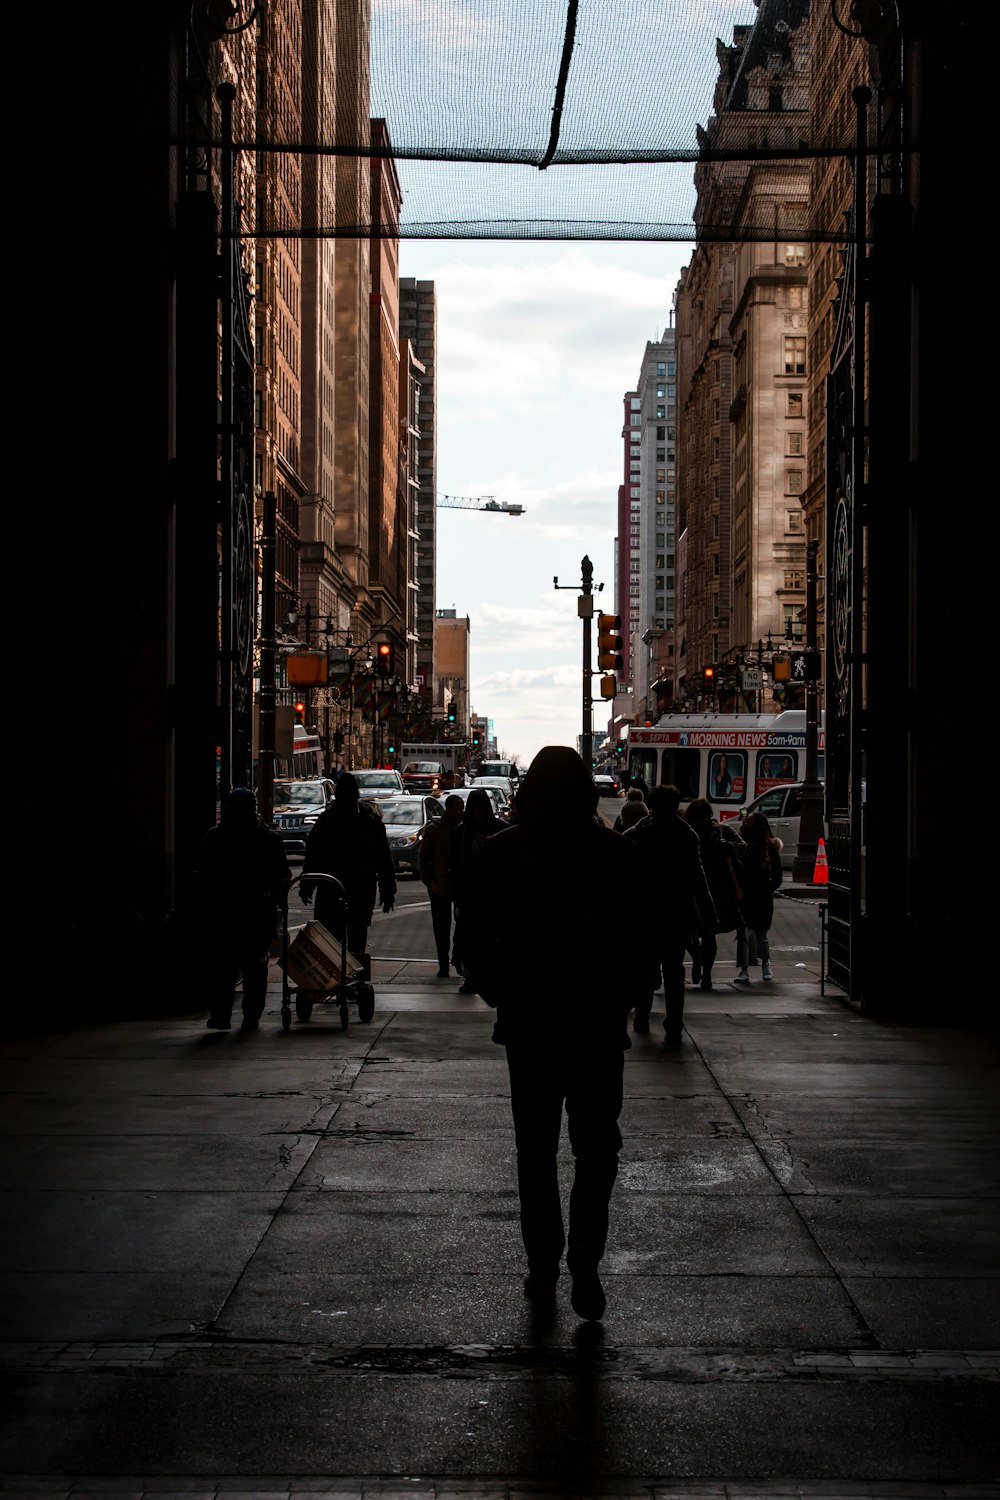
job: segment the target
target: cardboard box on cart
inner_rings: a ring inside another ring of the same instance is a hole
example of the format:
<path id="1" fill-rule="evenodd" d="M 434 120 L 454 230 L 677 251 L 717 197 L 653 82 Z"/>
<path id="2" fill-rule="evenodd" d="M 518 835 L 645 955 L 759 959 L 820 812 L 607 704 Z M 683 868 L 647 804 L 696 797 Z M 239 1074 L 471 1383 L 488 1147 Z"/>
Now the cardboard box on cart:
<path id="1" fill-rule="evenodd" d="M 344 956 L 341 943 L 318 921 L 312 920 L 305 925 L 288 946 L 286 971 L 289 978 L 298 989 L 313 991 L 333 991 L 339 987 L 344 965 Z M 361 976 L 364 968 L 351 953 L 346 952 L 346 977 L 348 982 Z"/>

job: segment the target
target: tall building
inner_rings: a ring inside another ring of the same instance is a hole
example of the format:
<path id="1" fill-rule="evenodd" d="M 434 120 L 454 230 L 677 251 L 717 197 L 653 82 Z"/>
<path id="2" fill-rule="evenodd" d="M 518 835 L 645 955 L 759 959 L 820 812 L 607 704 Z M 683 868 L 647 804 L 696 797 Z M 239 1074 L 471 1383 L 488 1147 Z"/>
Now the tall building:
<path id="1" fill-rule="evenodd" d="M 630 592 L 639 581 L 639 621 L 633 637 L 633 685 L 635 713 L 650 718 L 670 704 L 673 693 L 673 669 L 676 591 L 677 489 L 676 483 L 677 397 L 676 332 L 670 325 L 657 340 L 647 343 L 637 384 L 640 421 L 640 497 L 639 570 L 634 572 L 634 549 L 630 547 Z"/>
<path id="2" fill-rule="evenodd" d="M 677 303 L 681 372 L 681 470 L 686 530 L 686 681 L 689 693 L 705 667 L 754 659 L 759 642 L 783 640 L 786 630 L 798 630 L 805 603 L 805 553 L 801 503 L 806 481 L 808 408 L 806 374 L 808 315 L 808 249 L 804 237 L 809 201 L 809 170 L 807 164 L 736 161 L 725 157 L 741 142 L 763 136 L 773 147 L 792 146 L 806 132 L 808 117 L 809 41 L 805 1 L 765 0 L 753 27 L 735 27 L 732 47 L 720 45 L 714 116 L 700 136 L 709 156 L 696 167 L 696 225 L 709 227 L 724 220 L 747 235 L 724 244 L 702 236 L 678 286 Z M 761 240 L 756 225 L 773 223 L 774 239 Z"/>
<path id="3" fill-rule="evenodd" d="M 400 400 L 399 289 L 398 284 L 399 218 L 402 196 L 385 120 L 371 120 L 372 143 L 370 204 L 371 214 L 370 258 L 372 281 L 369 303 L 369 454 L 368 597 L 373 628 L 390 621 L 393 634 L 405 618 L 405 598 L 400 596 L 397 561 L 400 549 L 406 552 L 406 517 L 400 515 L 399 461 L 400 457 Z"/>
<path id="4" fill-rule="evenodd" d="M 631 582 L 632 562 L 639 564 L 641 495 L 640 482 L 641 456 L 641 430 L 640 401 L 637 391 L 628 391 L 623 398 L 623 480 L 618 489 L 618 524 L 615 548 L 615 611 L 622 621 L 623 655 L 622 684 L 630 688 L 632 683 L 636 636 L 639 629 L 640 611 L 639 586 Z"/>
<path id="5" fill-rule="evenodd" d="M 468 732 L 470 717 L 470 649 L 471 623 L 468 616 L 458 617 L 455 609 L 443 609 L 436 612 L 435 623 L 435 659 L 437 663 L 433 717 L 435 721 L 446 722 L 446 707 L 453 701 L 456 706 L 455 731 L 464 735 Z"/>
<path id="6" fill-rule="evenodd" d="M 417 508 L 411 519 L 415 533 L 416 641 L 415 681 L 428 712 L 433 701 L 436 588 L 437 414 L 436 385 L 437 335 L 437 301 L 434 281 L 402 277 L 400 281 L 400 332 L 409 342 L 415 356 L 423 368 L 419 393 L 419 432 L 417 440 L 416 486 L 411 489 Z"/>
<path id="7" fill-rule="evenodd" d="M 411 340 L 404 336 L 400 342 L 400 375 L 399 384 L 400 410 L 399 519 L 401 542 L 396 555 L 398 593 L 404 604 L 402 619 L 394 623 L 393 629 L 400 646 L 397 661 L 397 673 L 408 690 L 417 685 L 419 650 L 418 613 L 421 595 L 418 580 L 418 562 L 420 503 L 420 448 L 422 413 L 422 393 L 426 375 L 426 368 L 417 357 Z"/>

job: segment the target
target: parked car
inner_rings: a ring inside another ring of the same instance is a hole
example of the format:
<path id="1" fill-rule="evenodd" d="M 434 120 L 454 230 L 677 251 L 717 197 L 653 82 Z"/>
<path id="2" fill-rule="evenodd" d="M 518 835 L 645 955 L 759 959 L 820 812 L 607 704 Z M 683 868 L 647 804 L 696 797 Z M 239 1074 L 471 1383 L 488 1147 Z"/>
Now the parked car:
<path id="1" fill-rule="evenodd" d="M 388 769 L 364 769 L 354 770 L 350 773 L 358 783 L 361 800 L 372 800 L 379 801 L 404 795 L 408 792 L 398 771 Z"/>
<path id="2" fill-rule="evenodd" d="M 274 783 L 272 824 L 280 834 L 287 855 L 303 855 L 308 834 L 318 817 L 334 799 L 334 782 L 325 778 L 276 779 Z"/>
<path id="3" fill-rule="evenodd" d="M 435 796 L 415 796 L 407 794 L 380 800 L 375 807 L 385 826 L 394 867 L 397 873 L 407 873 L 417 876 L 419 851 L 427 827 L 443 815 L 443 802 Z"/>
<path id="4" fill-rule="evenodd" d="M 752 812 L 762 812 L 767 818 L 773 835 L 781 840 L 783 845 L 780 856 L 782 869 L 791 869 L 796 859 L 800 827 L 801 795 L 803 783 L 797 782 L 772 787 L 740 811 L 739 817 L 741 821 Z M 824 823 L 824 839 L 826 834 Z"/>
<path id="5" fill-rule="evenodd" d="M 453 791 L 440 794 L 436 799 L 443 807 L 447 797 L 453 795 L 458 796 L 466 803 L 473 790 L 483 790 L 490 797 L 495 815 L 506 823 L 510 818 L 513 804 L 509 799 L 505 799 L 501 789 L 489 786 L 480 786 L 478 782 L 471 786 L 452 789 Z"/>
<path id="6" fill-rule="evenodd" d="M 602 797 L 619 797 L 623 795 L 621 783 L 619 778 L 610 774 L 599 773 L 594 775 L 593 779 L 594 783 Z"/>

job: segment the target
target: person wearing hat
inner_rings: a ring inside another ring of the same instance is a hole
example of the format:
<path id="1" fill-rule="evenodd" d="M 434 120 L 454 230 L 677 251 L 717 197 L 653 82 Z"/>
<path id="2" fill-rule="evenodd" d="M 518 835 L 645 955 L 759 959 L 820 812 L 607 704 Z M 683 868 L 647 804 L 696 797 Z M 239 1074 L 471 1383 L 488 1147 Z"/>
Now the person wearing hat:
<path id="1" fill-rule="evenodd" d="M 281 836 L 264 825 L 257 813 L 256 797 L 251 789 L 239 786 L 231 791 L 222 808 L 219 821 L 204 835 L 195 880 L 201 910 L 204 959 L 210 992 L 209 1029 L 230 1031 L 237 978 L 242 974 L 242 1032 L 257 1030 L 266 1000 L 269 950 L 292 878 Z"/>
<path id="2" fill-rule="evenodd" d="M 344 887 L 347 906 L 347 947 L 360 960 L 366 952 L 368 931 L 378 896 L 383 912 L 392 911 L 397 887 L 392 858 L 385 827 L 379 814 L 361 800 L 358 780 L 347 771 L 337 780 L 334 801 L 319 817 L 308 835 L 303 860 L 300 897 L 308 905 L 315 891 L 315 918 L 332 933 L 340 932 L 339 895 L 331 884 L 307 880 L 309 873 L 325 873 L 336 877 Z"/>
<path id="3" fill-rule="evenodd" d="M 466 912 L 468 953 L 462 952 L 482 999 L 497 1011 L 493 1038 L 506 1047 L 516 1153 L 521 1233 L 528 1264 L 524 1291 L 539 1304 L 554 1298 L 564 1249 L 572 1281 L 571 1304 L 581 1319 L 600 1320 L 607 1301 L 598 1270 L 607 1241 L 609 1208 L 622 1142 L 618 1122 L 623 1102 L 624 1050 L 631 1046 L 626 1026 L 629 1010 L 650 986 L 653 958 L 647 947 L 650 924 L 638 855 L 624 837 L 594 819 L 599 794 L 581 757 L 569 747 L 547 746 L 537 753 L 518 789 L 515 823 L 485 841 Z M 557 1159 L 564 1112 L 575 1163 L 566 1231 L 561 1204 Z M 609 891 L 627 902 L 630 916 L 628 941 L 599 925 Z"/>

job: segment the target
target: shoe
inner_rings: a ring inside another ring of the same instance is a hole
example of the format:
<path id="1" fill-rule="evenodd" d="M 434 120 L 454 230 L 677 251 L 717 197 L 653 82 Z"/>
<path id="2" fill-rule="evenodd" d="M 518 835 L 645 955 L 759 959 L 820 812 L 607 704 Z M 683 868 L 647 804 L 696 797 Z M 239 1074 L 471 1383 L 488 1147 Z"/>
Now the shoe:
<path id="1" fill-rule="evenodd" d="M 742 985 L 750 985 L 750 980 L 749 975 L 747 970 L 743 968 L 735 978 L 733 982 Z"/>
<path id="2" fill-rule="evenodd" d="M 452 961 L 452 966 L 460 976 L 464 976 L 465 971 L 463 963 L 458 960 L 454 959 Z"/>
<path id="3" fill-rule="evenodd" d="M 210 1015 L 206 1023 L 206 1028 L 222 1031 L 227 1031 L 231 1030 L 231 1019 Z"/>
<path id="4" fill-rule="evenodd" d="M 710 976 L 705 976 L 700 979 L 699 987 L 704 991 L 711 991 L 713 987 L 712 981 Z"/>
<path id="5" fill-rule="evenodd" d="M 449 969 L 446 967 L 440 967 L 437 972 L 437 978 L 449 978 Z"/>
<path id="6" fill-rule="evenodd" d="M 673 1048 L 682 1044 L 682 1034 L 681 1029 L 672 1029 L 665 1031 L 663 1047 Z"/>
<path id="7" fill-rule="evenodd" d="M 537 1301 L 547 1301 L 555 1297 L 557 1280 L 559 1273 L 558 1269 L 550 1273 L 541 1273 L 529 1270 L 524 1279 L 524 1295 Z"/>
<path id="8" fill-rule="evenodd" d="M 649 1031 L 649 1023 L 647 1018 L 635 1016 L 633 1020 L 632 1030 L 636 1033 L 641 1034 L 647 1034 Z"/>
<path id="9" fill-rule="evenodd" d="M 764 961 L 762 967 L 762 981 L 772 981 L 774 977 L 772 967 L 769 961 Z"/>
<path id="10" fill-rule="evenodd" d="M 599 1321 L 603 1316 L 606 1306 L 606 1296 L 595 1266 L 576 1266 L 571 1272 L 572 1277 L 571 1305 L 580 1318 L 589 1321 Z"/>
<path id="11" fill-rule="evenodd" d="M 464 995 L 474 995 L 478 993 L 477 989 L 475 987 L 470 981 L 466 980 L 459 988 L 458 993 Z"/>
<path id="12" fill-rule="evenodd" d="M 259 1020 L 255 1018 L 244 1017 L 241 1023 L 240 1029 L 241 1033 L 247 1033 L 255 1031 L 259 1029 Z"/>

